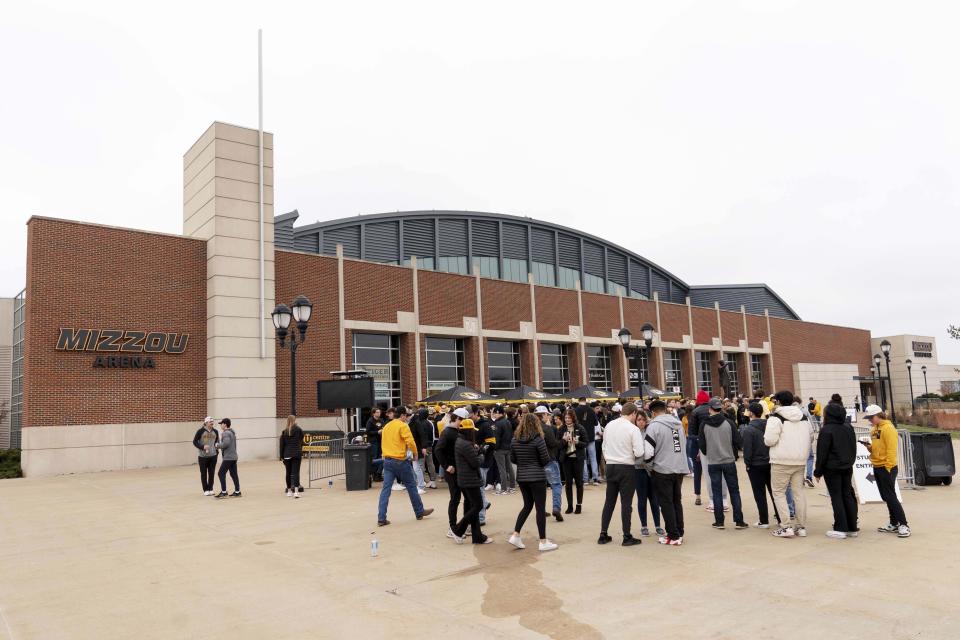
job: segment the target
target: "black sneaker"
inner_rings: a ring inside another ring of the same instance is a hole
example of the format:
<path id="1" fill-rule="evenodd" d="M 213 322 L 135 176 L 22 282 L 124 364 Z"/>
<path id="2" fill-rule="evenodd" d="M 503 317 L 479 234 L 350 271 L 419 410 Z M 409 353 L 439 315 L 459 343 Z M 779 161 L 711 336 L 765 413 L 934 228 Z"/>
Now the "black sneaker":
<path id="1" fill-rule="evenodd" d="M 559 509 L 554 509 L 552 512 L 553 517 L 555 517 L 556 521 L 559 522 L 563 522 L 563 517 Z"/>
<path id="2" fill-rule="evenodd" d="M 582 505 L 578 504 L 575 509 L 574 512 L 576 514 L 581 514 L 582 512 Z"/>
<path id="3" fill-rule="evenodd" d="M 631 535 L 628 535 L 623 538 L 622 546 L 633 546 L 641 544 L 643 542 L 639 538 L 635 538 Z"/>
<path id="4" fill-rule="evenodd" d="M 600 545 L 606 544 L 612 542 L 612 537 L 608 535 L 605 533 L 601 533 L 598 539 L 598 544 L 602 544 Z"/>
<path id="5" fill-rule="evenodd" d="M 573 512 L 573 507 L 570 505 L 569 504 L 566 510 L 565 509 L 565 514 L 572 514 Z"/>
<path id="6" fill-rule="evenodd" d="M 225 491 L 221 491 L 221 492 L 215 495 L 215 498 L 224 498 L 228 497 L 229 494 Z"/>
<path id="7" fill-rule="evenodd" d="M 749 528 L 749 525 L 745 522 L 737 522 L 735 525 L 735 529 L 740 530 Z"/>
<path id="8" fill-rule="evenodd" d="M 242 493 L 239 490 L 235 490 L 234 492 L 229 495 L 232 497 L 242 497 Z"/>
<path id="9" fill-rule="evenodd" d="M 713 524 L 712 522 L 712 527 L 719 530 L 723 530 L 726 528 L 725 527 L 724 523 L 720 522 L 714 522 Z"/>

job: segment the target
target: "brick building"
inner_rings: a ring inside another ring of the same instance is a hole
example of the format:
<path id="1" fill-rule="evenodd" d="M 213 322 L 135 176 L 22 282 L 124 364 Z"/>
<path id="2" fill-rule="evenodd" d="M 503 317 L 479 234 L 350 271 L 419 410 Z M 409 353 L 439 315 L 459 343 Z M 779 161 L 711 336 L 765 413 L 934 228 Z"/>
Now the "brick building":
<path id="1" fill-rule="evenodd" d="M 273 457 L 279 425 L 289 406 L 289 355 L 276 347 L 269 315 L 275 304 L 306 294 L 315 308 L 297 363 L 298 404 L 305 428 L 344 428 L 343 416 L 317 410 L 315 383 L 336 370 L 364 368 L 374 377 L 378 401 L 411 403 L 456 382 L 494 393 L 523 383 L 560 393 L 586 383 L 615 392 L 641 381 L 690 395 L 701 388 L 716 390 L 718 360 L 729 361 L 737 390 L 814 389 L 827 380 L 846 396 L 861 393 L 855 377 L 870 373 L 870 332 L 801 321 L 783 300 L 763 285 L 696 287 L 627 250 L 590 235 L 527 218 L 467 212 L 423 212 L 362 216 L 295 228 L 296 213 L 273 216 L 273 137 L 263 139 L 263 196 L 260 200 L 260 148 L 256 131 L 215 122 L 184 156 L 184 234 L 177 236 L 38 217 L 29 220 L 23 340 L 22 413 L 23 466 L 27 475 L 187 464 L 196 457 L 190 441 L 204 415 L 232 417 L 244 459 Z M 637 339 L 645 322 L 657 328 L 651 349 L 644 349 L 630 373 L 616 333 L 626 326 Z"/>

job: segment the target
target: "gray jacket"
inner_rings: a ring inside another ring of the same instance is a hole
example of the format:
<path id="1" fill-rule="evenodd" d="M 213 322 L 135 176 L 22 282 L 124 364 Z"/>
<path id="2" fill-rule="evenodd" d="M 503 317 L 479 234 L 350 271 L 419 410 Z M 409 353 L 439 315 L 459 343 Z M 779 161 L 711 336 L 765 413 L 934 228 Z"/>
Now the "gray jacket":
<path id="1" fill-rule="evenodd" d="M 232 428 L 230 429 L 224 429 L 221 435 L 220 442 L 216 445 L 222 453 L 222 459 L 225 461 L 236 461 L 238 458 L 236 443 L 236 436 Z"/>
<path id="2" fill-rule="evenodd" d="M 717 413 L 709 416 L 701 426 L 701 435 L 699 443 L 699 447 L 702 454 L 707 456 L 709 464 L 725 464 L 734 463 L 738 458 L 738 452 L 742 447 L 742 441 L 740 433 L 727 418 L 724 413 Z"/>
<path id="3" fill-rule="evenodd" d="M 685 436 L 682 424 L 675 416 L 665 413 L 656 417 L 650 422 L 645 431 L 646 457 L 645 461 L 655 473 L 666 474 L 687 474 L 689 470 L 686 452 Z M 650 447 L 653 451 L 651 456 Z"/>

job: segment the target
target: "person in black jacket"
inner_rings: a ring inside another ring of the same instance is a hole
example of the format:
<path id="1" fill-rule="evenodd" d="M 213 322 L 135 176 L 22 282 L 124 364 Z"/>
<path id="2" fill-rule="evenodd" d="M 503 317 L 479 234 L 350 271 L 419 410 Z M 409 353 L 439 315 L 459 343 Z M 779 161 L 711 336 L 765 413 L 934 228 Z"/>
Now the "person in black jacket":
<path id="1" fill-rule="evenodd" d="M 436 489 L 436 470 L 434 466 L 432 453 L 434 438 L 434 424 L 429 420 L 427 408 L 420 408 L 410 426 L 420 454 L 417 462 L 420 466 L 421 474 L 425 481 L 429 477 L 429 488 Z"/>
<path id="2" fill-rule="evenodd" d="M 563 475 L 565 482 L 567 505 L 566 514 L 575 513 L 579 515 L 582 511 L 583 489 L 583 469 L 587 439 L 585 428 L 577 422 L 577 416 L 574 411 L 568 409 L 563 415 L 563 424 L 558 431 L 561 444 L 561 455 Z M 577 490 L 577 500 L 575 510 L 573 503 L 573 486 L 575 482 Z"/>
<path id="3" fill-rule="evenodd" d="M 199 450 L 198 463 L 200 470 L 202 488 L 205 496 L 214 496 L 214 475 L 219 451 L 216 446 L 219 441 L 219 434 L 214 425 L 214 418 L 207 416 L 204 421 L 203 426 L 197 431 L 193 440 L 193 446 Z"/>
<path id="4" fill-rule="evenodd" d="M 825 534 L 829 537 L 840 539 L 857 536 L 859 530 L 857 526 L 858 503 L 852 487 L 853 466 L 857 455 L 857 445 L 855 431 L 848 421 L 842 401 L 831 401 L 824 409 L 824 422 L 819 433 L 814 474 L 818 482 L 824 477 L 831 500 L 834 516 L 833 529 Z"/>
<path id="5" fill-rule="evenodd" d="M 303 431 L 296 423 L 296 415 L 289 415 L 287 419 L 287 426 L 280 436 L 279 451 L 279 456 L 285 467 L 286 497 L 299 498 L 303 489 L 300 483 L 300 473 L 303 439 Z"/>
<path id="6" fill-rule="evenodd" d="M 477 430 L 472 420 L 468 418 L 459 423 L 459 435 L 454 448 L 458 484 L 464 496 L 464 516 L 453 528 L 453 539 L 458 544 L 463 544 L 468 525 L 471 530 L 471 539 L 474 544 L 486 544 L 494 541 L 490 538 L 484 535 L 481 530 L 479 516 L 484 503 L 480 490 L 483 481 L 480 471 L 485 451 L 475 443 Z"/>
<path id="7" fill-rule="evenodd" d="M 761 418 L 763 411 L 762 405 L 758 402 L 751 402 L 746 411 L 746 415 L 749 419 L 748 424 L 740 429 L 743 442 L 743 458 L 759 513 L 759 521 L 753 526 L 765 529 L 770 527 L 767 499 L 768 494 L 773 502 L 769 449 L 763 440 L 767 420 Z M 780 517 L 774 501 L 774 513 L 779 525 L 781 521 Z"/>
<path id="8" fill-rule="evenodd" d="M 457 516 L 462 494 L 457 481 L 456 472 L 455 446 L 459 436 L 459 425 L 462 420 L 468 417 L 467 410 L 458 407 L 452 414 L 446 427 L 441 433 L 434 450 L 440 464 L 445 472 L 444 479 L 447 485 L 449 493 L 448 512 L 448 521 L 449 525 L 447 537 L 454 538 L 453 530 L 457 523 Z"/>
<path id="9" fill-rule="evenodd" d="M 594 405 L 587 406 L 585 399 L 581 398 L 575 410 L 578 423 L 582 426 L 586 435 L 586 447 L 584 451 L 583 478 L 584 483 L 589 482 L 594 485 L 599 485 L 599 469 L 597 461 L 596 431 L 600 421 Z"/>
<path id="10" fill-rule="evenodd" d="M 373 466 L 374 478 L 379 481 L 382 480 L 382 459 L 381 438 L 380 434 L 385 424 L 382 407 L 374 407 L 365 425 L 366 436 L 367 442 L 371 443 L 371 454 L 373 462 Z"/>
<path id="11" fill-rule="evenodd" d="M 514 468 L 510 460 L 510 451 L 513 437 L 514 427 L 501 406 L 497 405 L 491 409 L 491 414 L 494 420 L 493 430 L 496 441 L 494 456 L 500 476 L 500 488 L 497 492 L 498 495 L 514 493 L 517 487 L 517 482 Z"/>
<path id="12" fill-rule="evenodd" d="M 710 398 L 706 391 L 702 390 L 697 392 L 696 407 L 689 413 L 687 422 L 688 430 L 686 442 L 688 457 L 693 461 L 695 505 L 701 505 L 701 486 L 703 470 L 699 452 L 701 424 L 709 415 L 708 403 Z"/>
<path id="13" fill-rule="evenodd" d="M 551 551 L 557 549 L 557 545 L 546 538 L 546 474 L 544 468 L 550 460 L 539 421 L 530 413 L 524 415 L 511 444 L 510 458 L 517 466 L 517 477 L 524 504 L 518 515 L 514 531 L 507 541 L 519 550 L 525 548 L 520 535 L 523 526 L 532 509 L 536 508 L 536 520 L 540 542 L 538 547 L 541 552 Z"/>
<path id="14" fill-rule="evenodd" d="M 541 427 L 550 460 L 545 467 L 547 482 L 551 488 L 552 496 L 552 514 L 558 522 L 563 522 L 563 517 L 561 513 L 563 485 L 562 487 L 560 468 L 558 460 L 560 444 L 557 429 L 552 423 L 552 417 L 546 406 L 538 405 L 535 410 L 535 414 L 541 421 Z"/>

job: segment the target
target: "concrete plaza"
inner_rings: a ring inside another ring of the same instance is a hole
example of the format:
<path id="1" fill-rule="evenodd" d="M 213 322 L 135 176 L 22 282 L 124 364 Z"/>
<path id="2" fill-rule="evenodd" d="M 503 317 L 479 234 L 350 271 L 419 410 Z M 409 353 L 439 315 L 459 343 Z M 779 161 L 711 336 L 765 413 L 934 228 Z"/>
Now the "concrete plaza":
<path id="1" fill-rule="evenodd" d="M 369 637 L 520 638 L 738 638 L 786 636 L 794 638 L 956 638 L 960 624 L 958 566 L 960 495 L 955 487 L 930 487 L 923 491 L 904 491 L 905 508 L 915 533 L 906 541 L 874 531 L 887 520 L 883 504 L 862 506 L 864 533 L 856 540 L 830 540 L 824 536 L 832 515 L 822 486 L 808 490 L 810 538 L 779 541 L 760 529 L 712 531 L 712 515 L 694 506 L 690 480 L 683 486 L 687 529 L 684 546 L 667 548 L 648 538 L 637 548 L 619 546 L 619 512 L 611 529 L 616 545 L 596 545 L 604 488 L 587 488 L 583 513 L 558 524 L 548 519 L 548 536 L 560 544 L 559 551 L 538 554 L 533 517 L 525 527 L 526 551 L 505 544 L 521 502 L 518 496 L 494 496 L 486 532 L 494 536 L 496 544 L 458 546 L 446 537 L 446 488 L 425 494 L 424 503 L 438 511 L 424 521 L 415 521 L 406 493 L 393 492 L 387 528 L 375 527 L 377 491 L 345 492 L 342 478 L 307 491 L 303 500 L 286 499 L 280 489 L 283 467 L 277 462 L 240 462 L 244 498 L 219 500 L 202 496 L 196 466 L 0 481 L 0 637 L 16 639 L 103 638 L 365 638 Z M 370 558 L 371 531 L 380 539 L 380 557 Z M 747 521 L 757 520 L 752 497 L 744 499 Z"/>

